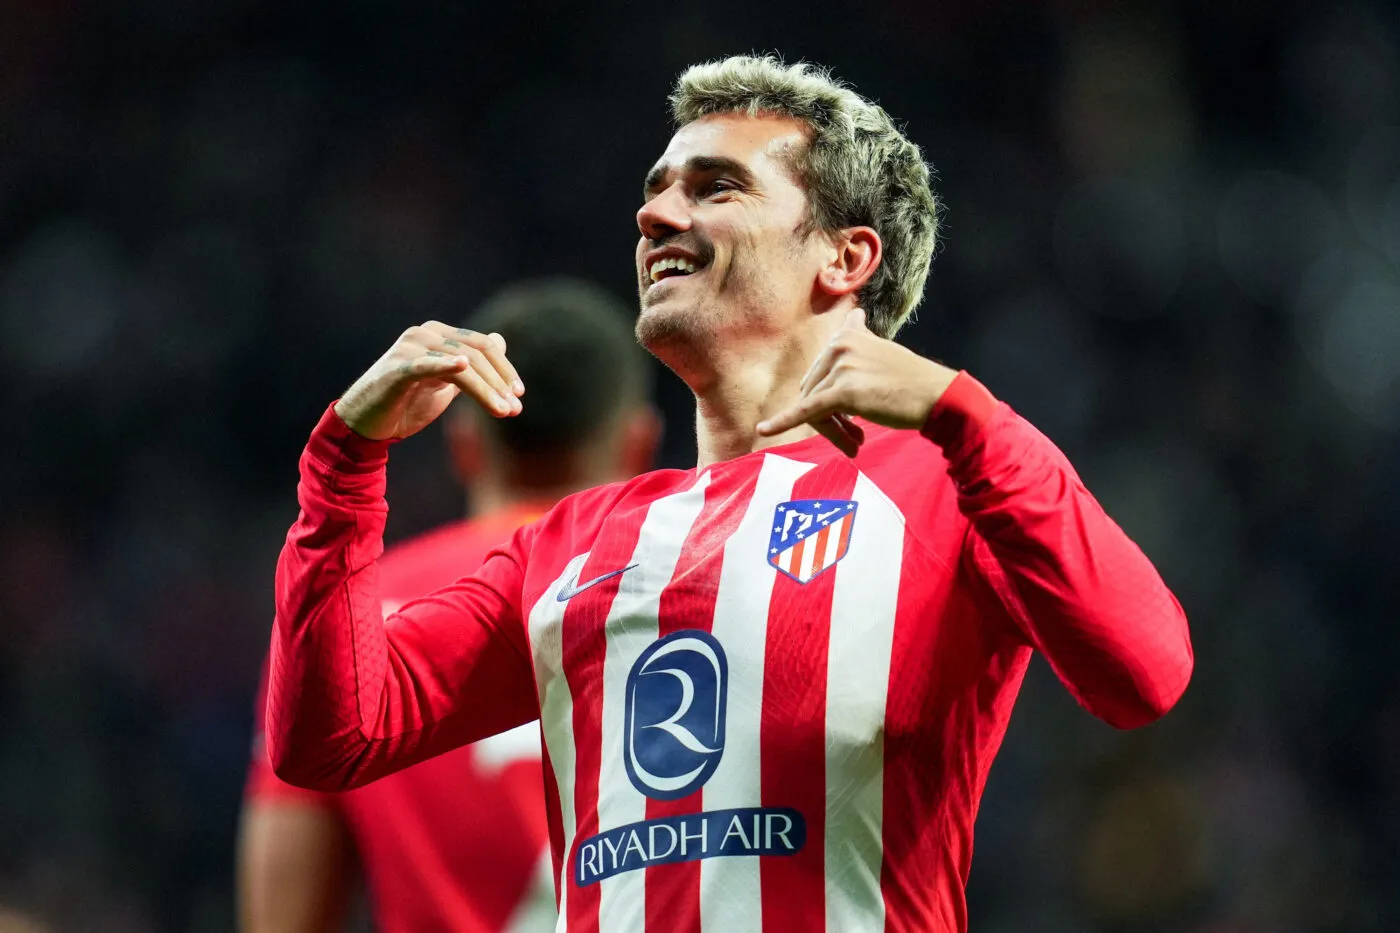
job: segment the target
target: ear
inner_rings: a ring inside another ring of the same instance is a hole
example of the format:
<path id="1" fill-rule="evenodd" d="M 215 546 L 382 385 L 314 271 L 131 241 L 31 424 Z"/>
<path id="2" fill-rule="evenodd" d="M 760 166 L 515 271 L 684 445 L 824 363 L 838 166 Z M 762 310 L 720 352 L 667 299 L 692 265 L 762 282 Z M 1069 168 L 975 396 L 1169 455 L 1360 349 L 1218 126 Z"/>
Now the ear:
<path id="1" fill-rule="evenodd" d="M 618 468 L 624 478 L 629 479 L 653 468 L 663 429 L 663 421 L 657 409 L 647 403 L 637 407 L 626 416 L 621 428 Z"/>
<path id="2" fill-rule="evenodd" d="M 469 485 L 481 475 L 486 459 L 485 442 L 479 420 L 462 406 L 458 406 L 458 410 L 450 411 L 443 421 L 445 442 L 452 467 L 458 479 L 465 485 Z"/>
<path id="3" fill-rule="evenodd" d="M 867 225 L 842 229 L 832 236 L 834 250 L 828 263 L 819 273 L 817 283 L 821 291 L 833 297 L 841 297 L 858 292 L 873 276 L 882 259 L 882 244 L 878 233 Z"/>

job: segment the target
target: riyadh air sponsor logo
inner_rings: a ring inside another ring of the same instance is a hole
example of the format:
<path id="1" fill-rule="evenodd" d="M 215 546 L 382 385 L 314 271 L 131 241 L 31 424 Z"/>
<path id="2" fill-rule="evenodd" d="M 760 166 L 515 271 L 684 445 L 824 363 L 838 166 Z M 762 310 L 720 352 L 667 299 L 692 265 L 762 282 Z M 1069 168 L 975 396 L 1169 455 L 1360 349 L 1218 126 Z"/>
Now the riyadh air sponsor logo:
<path id="1" fill-rule="evenodd" d="M 805 584 L 840 561 L 848 552 L 858 504 L 852 500 L 807 500 L 781 502 L 775 510 L 767 557 L 769 564 L 799 583 Z"/>
<path id="2" fill-rule="evenodd" d="M 681 630 L 656 641 L 639 655 L 626 680 L 625 741 L 624 755 L 627 774 L 638 791 L 651 798 L 666 800 L 687 796 L 705 783 L 716 769 L 723 753 L 729 667 L 722 646 L 711 634 L 700 630 Z"/>
<path id="3" fill-rule="evenodd" d="M 723 856 L 790 855 L 804 848 L 807 831 L 802 813 L 790 808 L 743 808 L 710 811 L 638 822 L 607 830 L 582 841 L 575 850 L 573 873 L 576 885 L 582 887 L 621 873 L 658 865 Z"/>
<path id="4" fill-rule="evenodd" d="M 652 642 L 638 657 L 627 676 L 623 754 L 630 782 L 646 797 L 671 801 L 694 793 L 712 777 L 724 751 L 729 669 L 723 646 L 709 632 L 684 629 Z M 606 829 L 577 843 L 570 862 L 575 885 L 582 887 L 618 874 L 657 865 L 725 856 L 786 856 L 803 849 L 807 836 L 806 822 L 799 810 L 783 807 L 754 807 L 706 811 L 641 821 Z"/>

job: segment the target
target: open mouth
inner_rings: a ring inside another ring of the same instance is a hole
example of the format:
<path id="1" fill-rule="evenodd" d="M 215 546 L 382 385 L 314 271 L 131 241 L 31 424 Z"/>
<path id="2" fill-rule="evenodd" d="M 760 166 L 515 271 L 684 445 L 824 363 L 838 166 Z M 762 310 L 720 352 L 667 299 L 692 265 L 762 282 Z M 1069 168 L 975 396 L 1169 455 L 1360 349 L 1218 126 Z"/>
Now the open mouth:
<path id="1" fill-rule="evenodd" d="M 700 268 L 695 262 L 684 257 L 668 257 L 653 261 L 648 270 L 648 275 L 651 283 L 656 284 L 664 279 L 685 276 L 693 274 Z"/>

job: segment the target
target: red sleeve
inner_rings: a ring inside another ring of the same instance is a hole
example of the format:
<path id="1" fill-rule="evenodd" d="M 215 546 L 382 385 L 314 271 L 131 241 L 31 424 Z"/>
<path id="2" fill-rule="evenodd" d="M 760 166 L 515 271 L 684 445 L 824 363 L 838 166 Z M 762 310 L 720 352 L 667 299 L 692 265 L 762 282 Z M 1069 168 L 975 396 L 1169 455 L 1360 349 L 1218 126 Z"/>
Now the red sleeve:
<path id="1" fill-rule="evenodd" d="M 492 553 L 474 575 L 403 606 L 386 620 L 381 614 L 377 567 L 387 510 L 384 493 L 389 444 L 358 437 L 329 409 L 317 425 L 300 460 L 299 517 L 289 533 L 277 565 L 266 727 L 268 753 L 277 775 L 292 784 L 323 790 L 341 790 L 358 786 L 432 756 L 537 718 L 538 710 L 521 606 L 527 530 L 518 531 L 507 546 Z"/>
<path id="2" fill-rule="evenodd" d="M 1007 612 L 1082 705 L 1115 727 L 1130 728 L 1149 723 L 1167 711 L 1184 692 L 1194 664 L 1184 612 L 1147 558 L 1106 513 L 1085 487 L 1059 448 L 966 373 L 960 373 L 931 414 L 923 433 L 942 447 L 958 492 L 960 509 L 972 523 L 963 556 L 975 573 L 987 581 Z"/>
<path id="3" fill-rule="evenodd" d="M 255 700 L 254 719 L 254 734 L 248 771 L 244 787 L 244 801 L 246 806 L 256 803 L 294 803 L 338 813 L 338 795 L 309 790 L 288 784 L 276 776 L 267 752 L 265 732 L 263 727 L 267 693 L 267 667 L 265 663 Z"/>

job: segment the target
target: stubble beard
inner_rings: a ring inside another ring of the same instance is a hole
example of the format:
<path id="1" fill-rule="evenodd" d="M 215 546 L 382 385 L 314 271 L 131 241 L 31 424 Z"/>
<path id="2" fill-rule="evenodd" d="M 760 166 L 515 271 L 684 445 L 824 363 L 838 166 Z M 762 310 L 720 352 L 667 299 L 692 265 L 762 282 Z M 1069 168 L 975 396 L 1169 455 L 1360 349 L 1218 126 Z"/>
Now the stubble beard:
<path id="1" fill-rule="evenodd" d="M 712 346 L 716 336 L 714 322 L 704 309 L 675 301 L 650 309 L 643 309 L 636 322 L 635 333 L 638 342 L 662 363 L 686 381 L 706 364 L 705 348 Z"/>
<path id="2" fill-rule="evenodd" d="M 756 259 L 760 250 L 751 242 L 742 245 L 724 266 L 720 280 L 704 297 L 715 304 L 678 301 L 674 299 L 647 310 L 644 303 L 635 327 L 635 334 L 640 344 L 694 389 L 715 375 L 723 343 L 738 335 L 750 336 L 768 329 L 765 313 L 778 299 L 762 272 L 763 264 Z"/>

